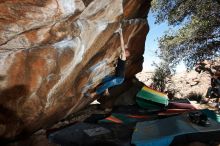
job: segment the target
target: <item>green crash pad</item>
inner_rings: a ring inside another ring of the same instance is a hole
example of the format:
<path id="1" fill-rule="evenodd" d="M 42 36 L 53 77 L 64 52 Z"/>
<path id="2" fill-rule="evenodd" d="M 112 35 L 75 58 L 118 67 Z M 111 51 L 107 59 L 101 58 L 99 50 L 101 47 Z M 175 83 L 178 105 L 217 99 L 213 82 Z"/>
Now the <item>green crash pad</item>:
<path id="1" fill-rule="evenodd" d="M 136 101 L 138 105 L 142 108 L 150 109 L 154 110 L 152 109 L 160 109 L 166 107 L 168 104 L 169 103 L 167 95 L 163 93 L 150 88 L 146 86 L 145 86 L 138 92 L 137 96 Z"/>

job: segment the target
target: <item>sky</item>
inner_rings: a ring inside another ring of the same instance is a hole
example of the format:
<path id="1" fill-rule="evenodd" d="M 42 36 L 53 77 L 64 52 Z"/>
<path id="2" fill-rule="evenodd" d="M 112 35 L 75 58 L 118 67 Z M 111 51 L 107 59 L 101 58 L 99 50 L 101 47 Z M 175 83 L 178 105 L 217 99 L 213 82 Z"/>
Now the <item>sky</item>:
<path id="1" fill-rule="evenodd" d="M 166 22 L 159 24 L 155 24 L 155 19 L 151 11 L 150 12 L 148 16 L 148 21 L 150 29 L 148 34 L 147 35 L 145 45 L 144 62 L 143 67 L 143 71 L 152 71 L 156 68 L 152 65 L 153 62 L 158 63 L 160 62 L 160 60 L 156 55 L 155 51 L 158 50 L 158 40 L 162 35 L 163 37 L 164 32 L 170 29 L 167 22 Z M 180 65 L 178 65 L 176 69 L 178 71 L 176 72 L 181 72 L 185 70 L 185 66 L 181 61 Z"/>

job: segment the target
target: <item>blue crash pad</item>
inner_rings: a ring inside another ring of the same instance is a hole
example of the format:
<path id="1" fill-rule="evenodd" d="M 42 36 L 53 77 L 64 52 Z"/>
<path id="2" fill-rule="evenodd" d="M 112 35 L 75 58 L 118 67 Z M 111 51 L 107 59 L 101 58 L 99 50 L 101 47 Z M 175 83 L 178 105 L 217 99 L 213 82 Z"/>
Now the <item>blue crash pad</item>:
<path id="1" fill-rule="evenodd" d="M 211 125 L 208 127 L 203 127 L 190 122 L 190 121 L 187 116 L 187 114 L 171 117 L 165 119 L 161 119 L 152 121 L 141 122 L 137 123 L 135 130 L 132 136 L 132 144 L 133 144 L 137 146 L 169 146 L 175 137 L 181 135 L 193 133 L 205 132 L 220 131 L 220 123 L 210 118 L 209 119 Z"/>

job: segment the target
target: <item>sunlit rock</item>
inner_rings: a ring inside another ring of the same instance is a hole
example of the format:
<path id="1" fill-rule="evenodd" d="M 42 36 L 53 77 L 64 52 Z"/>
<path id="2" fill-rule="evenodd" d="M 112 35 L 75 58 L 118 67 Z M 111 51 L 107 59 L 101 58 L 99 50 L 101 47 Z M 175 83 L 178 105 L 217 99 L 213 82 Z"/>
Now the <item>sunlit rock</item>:
<path id="1" fill-rule="evenodd" d="M 131 53 L 130 57 L 127 64 L 126 76 L 127 80 L 142 69 L 144 46 L 145 39 L 148 29 L 145 19 L 150 6 L 150 1 L 136 0 L 21 0 L 2 0 L 0 3 L 0 138 L 5 139 L 11 139 L 22 134 L 31 133 L 41 128 L 49 126 L 75 112 L 85 107 L 94 100 L 83 96 L 84 92 L 92 92 L 105 76 L 114 73 L 115 66 L 120 50 L 120 42 L 118 33 L 116 32 L 121 22 L 122 25 L 125 43 Z"/>

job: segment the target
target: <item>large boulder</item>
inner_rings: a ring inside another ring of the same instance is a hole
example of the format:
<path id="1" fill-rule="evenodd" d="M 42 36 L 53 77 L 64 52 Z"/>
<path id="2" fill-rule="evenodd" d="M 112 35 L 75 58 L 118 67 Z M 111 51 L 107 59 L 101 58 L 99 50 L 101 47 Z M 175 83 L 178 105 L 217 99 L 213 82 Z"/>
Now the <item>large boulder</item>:
<path id="1" fill-rule="evenodd" d="M 120 22 L 122 25 L 125 43 L 132 54 L 127 63 L 126 76 L 127 80 L 131 79 L 136 73 L 142 70 L 142 67 L 145 39 L 148 29 L 146 18 L 150 5 L 150 0 L 21 0 L 1 0 L 0 5 L 0 139 L 12 139 L 23 134 L 28 134 L 45 127 L 50 126 L 56 122 L 81 109 L 86 107 L 93 100 L 82 96 L 86 92 L 92 92 L 106 75 L 114 73 L 115 67 L 114 65 L 119 55 L 120 49 L 120 40 L 117 32 Z"/>

